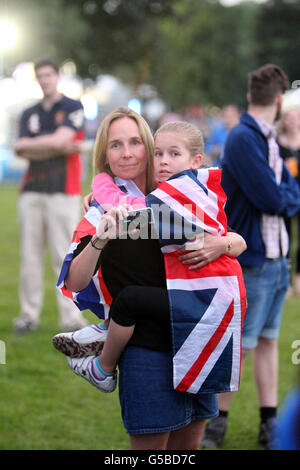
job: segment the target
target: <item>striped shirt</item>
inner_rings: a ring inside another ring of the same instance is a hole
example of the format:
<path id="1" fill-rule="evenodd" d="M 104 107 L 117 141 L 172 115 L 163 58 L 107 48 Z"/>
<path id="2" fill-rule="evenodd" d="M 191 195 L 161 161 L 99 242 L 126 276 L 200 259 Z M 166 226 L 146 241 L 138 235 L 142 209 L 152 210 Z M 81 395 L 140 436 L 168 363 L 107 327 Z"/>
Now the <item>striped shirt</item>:
<path id="1" fill-rule="evenodd" d="M 289 247 L 289 239 L 286 228 L 285 223 L 283 218 L 277 215 L 263 214 L 261 220 L 261 230 L 262 236 L 265 246 L 266 254 L 266 258 L 272 259 L 287 255 Z M 269 165 L 274 172 L 275 178 L 278 185 L 280 185 L 282 175 L 283 161 L 279 152 L 279 147 L 276 140 L 276 129 L 263 120 L 257 118 L 253 116 L 260 128 L 263 135 L 267 138 L 269 150 L 268 161 L 269 161 Z"/>

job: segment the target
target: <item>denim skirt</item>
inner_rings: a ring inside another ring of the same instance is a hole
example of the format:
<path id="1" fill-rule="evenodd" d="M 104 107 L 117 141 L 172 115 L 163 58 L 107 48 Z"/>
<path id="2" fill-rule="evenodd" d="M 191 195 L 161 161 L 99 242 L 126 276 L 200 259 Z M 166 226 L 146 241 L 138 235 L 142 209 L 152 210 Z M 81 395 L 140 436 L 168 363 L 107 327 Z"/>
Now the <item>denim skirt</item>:
<path id="1" fill-rule="evenodd" d="M 172 356 L 171 352 L 155 351 L 140 347 L 130 346 L 125 349 L 119 361 L 119 394 L 123 423 L 128 434 L 156 433 L 170 431 L 178 429 L 187 425 L 194 420 L 204 420 L 213 418 L 218 415 L 217 394 L 200 394 L 196 395 L 185 392 L 176 391 L 173 387 Z"/>

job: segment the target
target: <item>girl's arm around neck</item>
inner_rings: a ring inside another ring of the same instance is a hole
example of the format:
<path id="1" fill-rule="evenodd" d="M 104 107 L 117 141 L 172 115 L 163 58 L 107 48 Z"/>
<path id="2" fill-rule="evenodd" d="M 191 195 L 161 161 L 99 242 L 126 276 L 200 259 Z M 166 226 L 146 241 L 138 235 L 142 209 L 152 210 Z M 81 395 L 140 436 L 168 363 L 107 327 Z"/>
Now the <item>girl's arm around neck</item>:
<path id="1" fill-rule="evenodd" d="M 105 210 L 109 210 L 111 207 L 115 207 L 121 205 L 127 204 L 131 206 L 135 209 L 146 207 L 145 197 L 138 197 L 129 195 L 124 193 L 114 182 L 113 178 L 108 174 L 103 172 L 95 176 L 92 183 L 92 187 L 93 195 L 96 200 Z"/>

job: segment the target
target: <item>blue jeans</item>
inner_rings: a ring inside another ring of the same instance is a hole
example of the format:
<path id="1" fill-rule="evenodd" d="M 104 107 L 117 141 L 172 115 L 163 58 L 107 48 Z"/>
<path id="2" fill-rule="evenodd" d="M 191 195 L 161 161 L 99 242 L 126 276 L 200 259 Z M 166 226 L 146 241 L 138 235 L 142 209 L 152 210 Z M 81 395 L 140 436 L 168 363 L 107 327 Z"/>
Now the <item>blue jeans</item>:
<path id="1" fill-rule="evenodd" d="M 280 258 L 276 260 L 265 260 L 264 264 L 258 267 L 242 266 L 247 296 L 247 310 L 244 321 L 242 336 L 242 345 L 243 349 L 252 349 L 257 346 L 259 337 L 274 339 L 278 338 L 279 334 L 283 306 L 286 294 L 289 284 L 289 274 L 287 260 L 286 258 Z"/>

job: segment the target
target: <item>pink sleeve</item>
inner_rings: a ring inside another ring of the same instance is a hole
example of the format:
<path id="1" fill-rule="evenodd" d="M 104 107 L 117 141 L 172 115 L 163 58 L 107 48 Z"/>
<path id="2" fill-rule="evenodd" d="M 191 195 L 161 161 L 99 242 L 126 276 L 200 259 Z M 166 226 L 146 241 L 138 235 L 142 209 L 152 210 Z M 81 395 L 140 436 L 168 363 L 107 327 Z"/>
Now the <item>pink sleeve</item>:
<path id="1" fill-rule="evenodd" d="M 117 185 L 115 185 L 113 178 L 108 174 L 103 172 L 95 176 L 92 183 L 92 189 L 93 195 L 97 202 L 106 210 L 108 210 L 113 207 L 123 204 L 129 204 L 135 209 L 146 207 L 145 197 L 138 197 L 127 195 L 119 189 Z"/>

